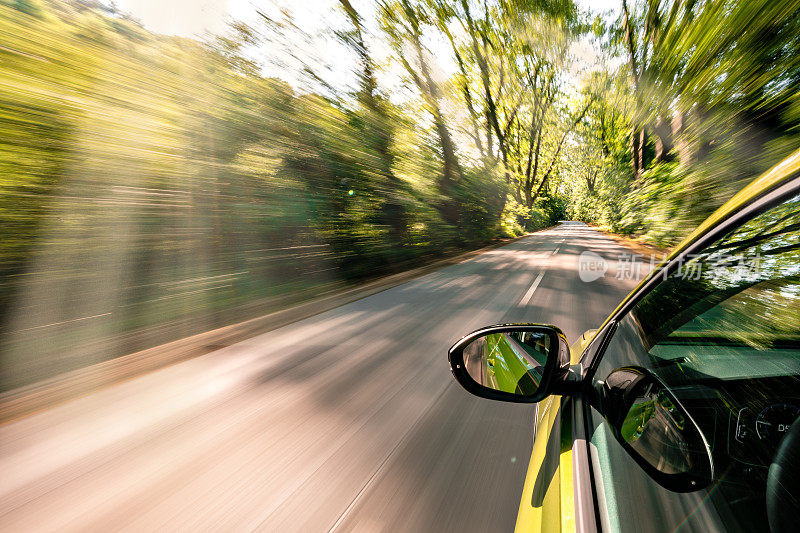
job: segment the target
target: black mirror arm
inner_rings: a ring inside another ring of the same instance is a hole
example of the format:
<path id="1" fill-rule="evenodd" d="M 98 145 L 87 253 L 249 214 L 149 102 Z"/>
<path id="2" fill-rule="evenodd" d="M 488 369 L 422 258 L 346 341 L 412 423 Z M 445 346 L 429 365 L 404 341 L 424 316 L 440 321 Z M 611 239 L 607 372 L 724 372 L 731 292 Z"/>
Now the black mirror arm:
<path id="1" fill-rule="evenodd" d="M 579 364 L 570 365 L 566 368 L 563 374 L 554 384 L 552 393 L 555 394 L 567 396 L 579 393 L 584 392 L 584 381 L 582 377 L 584 369 L 582 363 L 577 363 Z"/>

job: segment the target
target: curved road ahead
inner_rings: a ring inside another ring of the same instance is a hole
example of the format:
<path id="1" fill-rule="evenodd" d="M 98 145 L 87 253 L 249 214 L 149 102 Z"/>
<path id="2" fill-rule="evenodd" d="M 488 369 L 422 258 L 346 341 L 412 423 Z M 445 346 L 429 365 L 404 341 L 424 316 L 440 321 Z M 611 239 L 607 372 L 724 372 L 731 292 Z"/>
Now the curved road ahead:
<path id="1" fill-rule="evenodd" d="M 446 349 L 463 334 L 489 323 L 525 321 L 556 324 L 572 342 L 585 330 L 597 326 L 634 284 L 634 280 L 615 280 L 615 263 L 625 249 L 580 223 L 565 223 L 374 295 L 215 352 L 158 371 L 0 427 L 0 529 L 11 531 L 205 530 L 326 531 L 512 531 L 531 448 L 533 406 L 492 402 L 470 396 L 453 381 L 446 362 Z M 579 280 L 577 269 L 578 255 L 587 249 L 606 257 L 612 265 L 606 277 L 588 284 Z"/>

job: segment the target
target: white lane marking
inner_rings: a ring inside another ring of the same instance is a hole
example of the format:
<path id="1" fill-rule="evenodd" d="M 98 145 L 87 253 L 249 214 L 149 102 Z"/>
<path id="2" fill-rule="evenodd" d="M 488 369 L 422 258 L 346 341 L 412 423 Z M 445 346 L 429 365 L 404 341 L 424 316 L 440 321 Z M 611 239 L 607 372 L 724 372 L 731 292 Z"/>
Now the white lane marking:
<path id="1" fill-rule="evenodd" d="M 558 246 L 552 251 L 551 255 L 555 255 L 560 249 L 560 245 Z"/>
<path id="2" fill-rule="evenodd" d="M 523 306 L 528 304 L 544 275 L 544 271 L 541 271 L 521 300 L 519 304 Z"/>

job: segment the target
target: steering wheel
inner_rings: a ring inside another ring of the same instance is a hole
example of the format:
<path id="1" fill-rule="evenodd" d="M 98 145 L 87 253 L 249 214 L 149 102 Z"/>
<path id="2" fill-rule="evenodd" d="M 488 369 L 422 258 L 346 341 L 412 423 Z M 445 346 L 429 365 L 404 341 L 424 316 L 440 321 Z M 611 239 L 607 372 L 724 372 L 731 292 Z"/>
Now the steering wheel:
<path id="1" fill-rule="evenodd" d="M 774 533 L 778 533 L 798 531 L 798 516 L 800 516 L 800 422 L 799 417 L 783 438 L 768 470 L 766 490 L 766 501 L 767 513 L 770 529 Z"/>

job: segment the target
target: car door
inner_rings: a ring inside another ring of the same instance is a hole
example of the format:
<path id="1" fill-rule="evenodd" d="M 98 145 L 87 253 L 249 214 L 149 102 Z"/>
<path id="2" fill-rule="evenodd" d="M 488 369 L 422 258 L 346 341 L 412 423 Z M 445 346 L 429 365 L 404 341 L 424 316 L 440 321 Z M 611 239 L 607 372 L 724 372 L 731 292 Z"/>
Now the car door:
<path id="1" fill-rule="evenodd" d="M 589 404 L 579 395 L 571 396 L 551 395 L 538 404 L 535 413 L 533 447 L 521 498 L 515 529 L 518 533 L 529 532 L 593 531 L 597 529 L 595 507 L 590 476 L 588 446 L 585 418 Z M 570 348 L 571 364 L 577 364 L 593 338 L 594 329 L 587 335 L 582 335 Z"/>
<path id="2" fill-rule="evenodd" d="M 602 417 L 594 409 L 581 408 L 589 450 L 585 463 L 573 462 L 574 469 L 584 468 L 590 473 L 597 520 L 603 531 L 779 531 L 796 524 L 797 505 L 785 505 L 776 471 L 789 440 L 785 437 L 800 414 L 800 199 L 797 178 L 736 213 L 688 246 L 665 269 L 638 290 L 604 325 L 584 361 L 588 367 L 586 379 L 601 381 L 616 368 L 633 365 L 650 370 L 670 389 L 700 427 L 709 443 L 714 463 L 714 482 L 702 490 L 680 493 L 669 491 L 650 478 L 614 439 Z"/>

